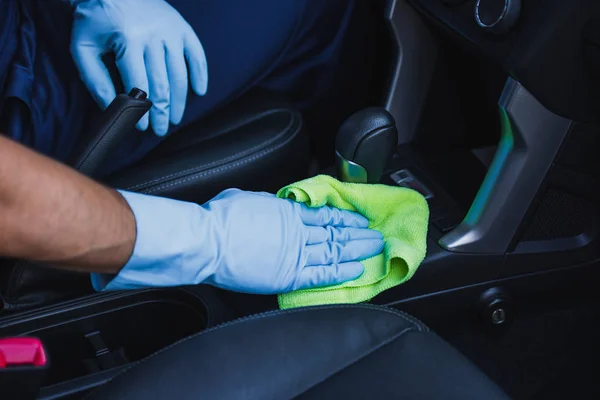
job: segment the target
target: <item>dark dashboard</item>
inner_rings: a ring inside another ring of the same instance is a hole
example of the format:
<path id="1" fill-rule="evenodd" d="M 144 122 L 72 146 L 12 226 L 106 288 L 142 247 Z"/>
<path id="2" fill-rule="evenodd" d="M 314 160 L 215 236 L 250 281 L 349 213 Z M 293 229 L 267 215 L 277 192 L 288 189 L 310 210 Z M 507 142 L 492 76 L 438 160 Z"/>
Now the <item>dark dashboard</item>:
<path id="1" fill-rule="evenodd" d="M 600 0 L 408 0 L 411 5 L 433 23 L 457 37 L 466 45 L 472 45 L 480 52 L 498 63 L 554 113 L 574 120 L 589 121 L 600 119 Z"/>

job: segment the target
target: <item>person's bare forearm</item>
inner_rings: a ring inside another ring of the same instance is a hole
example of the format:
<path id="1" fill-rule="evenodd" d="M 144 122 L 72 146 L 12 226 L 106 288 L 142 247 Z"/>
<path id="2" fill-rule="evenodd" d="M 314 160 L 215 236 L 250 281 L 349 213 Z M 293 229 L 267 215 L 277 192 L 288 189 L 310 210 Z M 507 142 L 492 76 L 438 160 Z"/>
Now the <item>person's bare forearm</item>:
<path id="1" fill-rule="evenodd" d="M 136 237 L 135 218 L 127 203 L 120 194 L 97 183 L 70 168 L 30 150 L 0 134 L 0 257 L 11 257 L 44 262 L 54 266 L 93 272 L 116 273 L 127 262 L 133 250 Z"/>

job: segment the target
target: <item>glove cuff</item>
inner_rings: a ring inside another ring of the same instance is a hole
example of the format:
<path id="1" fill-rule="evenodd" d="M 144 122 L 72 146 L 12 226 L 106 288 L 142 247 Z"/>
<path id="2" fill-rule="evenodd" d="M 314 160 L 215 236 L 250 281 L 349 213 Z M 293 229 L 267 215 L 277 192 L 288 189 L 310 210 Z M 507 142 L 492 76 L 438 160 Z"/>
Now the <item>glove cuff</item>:
<path id="1" fill-rule="evenodd" d="M 134 289 L 148 287 L 163 287 L 195 284 L 204 282 L 213 272 L 211 266 L 215 264 L 212 246 L 207 246 L 206 234 L 210 229 L 210 219 L 206 210 L 196 204 L 124 191 L 120 191 L 135 215 L 137 235 L 133 253 L 129 261 L 116 276 L 91 274 L 93 288 L 98 291 L 111 290 Z"/>

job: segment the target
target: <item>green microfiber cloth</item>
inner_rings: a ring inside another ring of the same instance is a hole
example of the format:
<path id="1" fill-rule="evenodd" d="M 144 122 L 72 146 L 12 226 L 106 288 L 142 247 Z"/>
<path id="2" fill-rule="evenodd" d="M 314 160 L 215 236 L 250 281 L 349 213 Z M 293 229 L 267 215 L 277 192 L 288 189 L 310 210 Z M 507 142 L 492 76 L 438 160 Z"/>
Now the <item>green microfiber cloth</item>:
<path id="1" fill-rule="evenodd" d="M 310 207 L 320 207 L 325 205 L 358 212 L 370 221 L 369 227 L 379 231 L 384 235 L 385 249 L 383 253 L 372 258 L 362 261 L 366 269 L 358 279 L 342 284 L 328 287 L 302 290 L 278 295 L 280 309 L 314 305 L 344 303 L 357 303 L 369 300 L 383 291 L 405 282 L 413 276 L 426 254 L 426 238 L 428 225 L 429 211 L 425 198 L 417 192 L 406 188 L 378 185 L 343 183 L 329 176 L 321 175 L 283 187 L 276 195 L 281 198 L 288 198 L 305 204 Z"/>

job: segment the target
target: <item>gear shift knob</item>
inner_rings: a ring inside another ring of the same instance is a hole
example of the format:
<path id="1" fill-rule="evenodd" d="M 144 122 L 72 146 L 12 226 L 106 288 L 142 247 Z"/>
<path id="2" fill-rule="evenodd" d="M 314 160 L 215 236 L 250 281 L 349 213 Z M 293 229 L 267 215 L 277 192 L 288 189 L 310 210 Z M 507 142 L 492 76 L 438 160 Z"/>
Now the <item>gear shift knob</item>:
<path id="1" fill-rule="evenodd" d="M 394 119 L 391 114 L 381 107 L 370 107 L 355 113 L 345 120 L 339 129 L 336 139 L 336 152 L 337 174 L 340 181 L 358 183 L 378 183 L 387 164 L 396 149 L 397 143 L 397 131 Z"/>

